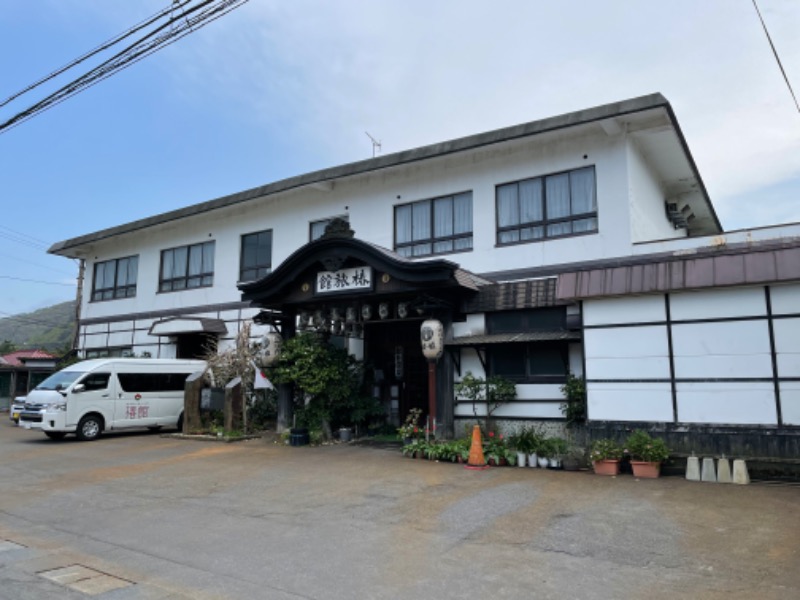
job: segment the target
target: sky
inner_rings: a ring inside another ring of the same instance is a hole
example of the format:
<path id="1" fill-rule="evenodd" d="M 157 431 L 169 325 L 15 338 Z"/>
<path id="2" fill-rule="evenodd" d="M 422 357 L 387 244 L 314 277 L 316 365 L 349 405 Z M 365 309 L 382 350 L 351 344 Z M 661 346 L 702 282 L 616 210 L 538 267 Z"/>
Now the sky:
<path id="1" fill-rule="evenodd" d="M 373 147 L 367 132 L 380 142 L 385 154 L 660 91 L 670 102 L 725 230 L 800 221 L 800 114 L 778 67 L 751 0 L 380 0 L 252 0 L 220 19 L 32 119 L 0 134 L 0 319 L 75 298 L 76 261 L 45 253 L 52 243 L 318 169 L 372 157 Z M 169 0 L 106 1 L 88 0 L 4 0 L 0 18 L 0 101 L 170 4 Z M 794 92 L 800 94 L 800 0 L 757 0 Z M 0 123 L 43 97 L 34 91 L 0 108 Z"/>

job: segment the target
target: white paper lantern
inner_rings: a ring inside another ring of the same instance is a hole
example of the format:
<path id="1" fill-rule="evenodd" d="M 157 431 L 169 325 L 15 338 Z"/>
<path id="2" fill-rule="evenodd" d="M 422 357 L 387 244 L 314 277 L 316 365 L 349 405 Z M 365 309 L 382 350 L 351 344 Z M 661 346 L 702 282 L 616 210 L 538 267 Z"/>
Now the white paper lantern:
<path id="1" fill-rule="evenodd" d="M 259 354 L 259 361 L 262 367 L 272 366 L 279 357 L 282 343 L 282 336 L 277 332 L 273 331 L 268 333 L 263 336 L 261 342 L 262 348 Z"/>
<path id="2" fill-rule="evenodd" d="M 436 360 L 443 354 L 444 344 L 444 329 L 443 325 L 439 320 L 433 319 L 428 319 L 423 322 L 421 326 L 421 340 L 422 350 L 425 357 L 430 360 Z"/>

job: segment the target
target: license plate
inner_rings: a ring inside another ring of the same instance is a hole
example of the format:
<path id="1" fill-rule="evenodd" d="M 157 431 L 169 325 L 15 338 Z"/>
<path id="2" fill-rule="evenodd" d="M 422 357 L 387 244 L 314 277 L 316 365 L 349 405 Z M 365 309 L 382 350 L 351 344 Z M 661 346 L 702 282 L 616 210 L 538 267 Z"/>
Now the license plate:
<path id="1" fill-rule="evenodd" d="M 18 412 L 14 412 L 12 417 L 14 420 L 18 420 L 19 416 L 19 414 Z"/>

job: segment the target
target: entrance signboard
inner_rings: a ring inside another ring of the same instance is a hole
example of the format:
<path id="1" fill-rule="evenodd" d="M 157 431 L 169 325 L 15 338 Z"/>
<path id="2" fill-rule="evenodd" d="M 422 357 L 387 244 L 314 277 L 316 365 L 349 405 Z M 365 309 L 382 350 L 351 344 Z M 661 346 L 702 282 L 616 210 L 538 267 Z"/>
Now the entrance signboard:
<path id="1" fill-rule="evenodd" d="M 364 290 L 372 290 L 372 268 L 369 266 L 360 266 L 358 267 L 342 269 L 335 271 L 322 271 L 317 273 L 316 278 L 316 293 L 320 294 Z"/>

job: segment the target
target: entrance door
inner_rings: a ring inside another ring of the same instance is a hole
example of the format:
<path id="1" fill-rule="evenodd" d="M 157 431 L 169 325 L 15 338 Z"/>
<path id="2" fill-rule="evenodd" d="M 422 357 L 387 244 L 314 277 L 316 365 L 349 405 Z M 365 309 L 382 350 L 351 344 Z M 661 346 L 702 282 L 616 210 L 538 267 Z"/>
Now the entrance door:
<path id="1" fill-rule="evenodd" d="M 217 338 L 212 335 L 204 333 L 188 333 L 178 335 L 177 339 L 176 358 L 183 359 L 203 359 L 210 353 L 216 352 L 217 344 Z"/>
<path id="2" fill-rule="evenodd" d="M 368 322 L 365 326 L 365 359 L 383 374 L 383 380 L 380 385 L 382 401 L 389 404 L 393 399 L 397 399 L 397 416 L 401 424 L 412 407 L 421 409 L 424 414 L 419 424 L 423 424 L 428 413 L 427 362 L 422 353 L 420 342 L 420 320 L 415 320 L 396 322 Z"/>

